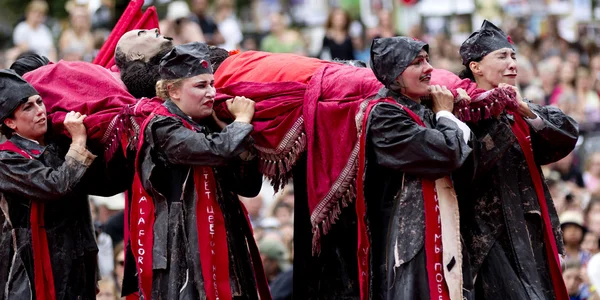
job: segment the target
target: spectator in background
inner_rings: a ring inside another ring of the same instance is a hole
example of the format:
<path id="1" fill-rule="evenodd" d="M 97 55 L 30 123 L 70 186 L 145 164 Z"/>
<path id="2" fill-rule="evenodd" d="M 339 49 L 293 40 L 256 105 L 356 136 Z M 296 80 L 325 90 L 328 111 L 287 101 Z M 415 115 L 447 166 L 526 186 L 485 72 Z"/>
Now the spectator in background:
<path id="1" fill-rule="evenodd" d="M 588 230 L 592 231 L 599 235 L 600 235 L 600 198 L 593 198 L 588 204 L 584 212 L 585 214 L 585 219 Z"/>
<path id="2" fill-rule="evenodd" d="M 543 61 L 539 64 L 538 69 L 539 77 L 540 75 L 541 86 L 544 92 L 545 97 L 544 98 L 544 104 L 550 104 L 550 100 L 552 96 L 558 80 L 557 71 L 558 70 L 557 66 L 551 63 L 547 60 L 548 61 Z"/>
<path id="3" fill-rule="evenodd" d="M 49 28 L 44 23 L 48 9 L 48 5 L 45 1 L 39 0 L 34 0 L 28 4 L 25 13 L 25 20 L 16 26 L 13 33 L 13 43 L 22 51 L 32 51 L 40 55 L 48 57 L 50 61 L 56 61 L 57 58 L 56 51 L 52 34 Z"/>
<path id="4" fill-rule="evenodd" d="M 191 13 L 188 4 L 184 1 L 181 0 L 172 2 L 168 5 L 166 18 L 160 22 L 159 26 L 162 34 L 171 37 L 174 45 L 179 45 L 194 42 L 205 42 L 205 38 L 199 25 L 191 20 L 189 17 Z"/>
<path id="5" fill-rule="evenodd" d="M 378 12 L 378 19 L 379 21 L 377 26 L 368 30 L 368 39 L 371 40 L 378 38 L 384 38 L 398 36 L 401 34 L 396 30 L 393 12 L 388 10 L 383 9 Z"/>
<path id="6" fill-rule="evenodd" d="M 96 300 L 116 300 L 120 299 L 118 295 L 119 295 L 115 283 L 110 279 L 105 279 L 107 278 L 100 280 L 98 283 L 98 292 L 96 295 Z"/>
<path id="7" fill-rule="evenodd" d="M 107 222 L 109 218 L 123 210 L 125 202 L 125 197 L 123 193 L 121 193 L 116 195 L 108 197 L 95 196 L 91 195 L 89 197 L 94 203 L 98 210 L 98 217 L 97 221 L 103 224 Z"/>
<path id="8" fill-rule="evenodd" d="M 592 152 L 588 157 L 585 163 L 585 171 L 583 175 L 583 178 L 586 189 L 592 194 L 596 194 L 600 192 L 600 152 Z"/>
<path id="9" fill-rule="evenodd" d="M 580 188 L 586 187 L 585 186 L 582 173 L 579 169 L 578 164 L 574 163 L 575 159 L 575 152 L 573 151 L 568 154 L 567 156 L 556 162 L 552 164 L 552 169 L 560 173 L 561 180 L 575 185 Z"/>
<path id="10" fill-rule="evenodd" d="M 262 51 L 277 53 L 293 53 L 301 55 L 306 55 L 306 51 L 304 43 L 301 36 L 297 31 L 289 29 L 286 24 L 284 17 L 281 13 L 273 13 L 270 17 L 271 24 L 270 33 L 262 39 L 260 47 Z"/>
<path id="11" fill-rule="evenodd" d="M 577 115 L 574 116 L 579 118 L 578 122 L 596 122 L 600 121 L 600 98 L 598 94 L 594 89 L 594 78 L 592 77 L 589 69 L 585 67 L 579 67 L 577 70 L 576 89 L 577 103 Z"/>
<path id="12" fill-rule="evenodd" d="M 284 244 L 290 253 L 291 253 L 293 249 L 292 246 L 293 242 L 294 230 L 293 223 L 284 223 L 286 224 L 281 224 L 279 228 L 278 229 L 281 234 L 282 240 Z"/>
<path id="13" fill-rule="evenodd" d="M 274 208 L 272 212 L 272 216 L 276 218 L 280 223 L 281 224 L 286 224 L 291 222 L 292 220 L 293 211 L 293 207 L 288 204 L 284 203 L 278 203 Z"/>
<path id="14" fill-rule="evenodd" d="M 550 105 L 558 105 L 560 109 L 560 107 L 568 107 L 573 101 L 575 90 L 576 69 L 571 63 L 567 62 L 563 62 L 559 67 L 558 78 L 559 82 L 555 87 L 550 98 Z"/>
<path id="15" fill-rule="evenodd" d="M 218 29 L 225 41 L 218 46 L 229 51 L 238 49 L 243 39 L 243 35 L 238 21 L 234 12 L 234 2 L 231 0 L 217 0 L 216 5 L 215 20 L 218 26 Z"/>
<path id="16" fill-rule="evenodd" d="M 260 194 L 255 197 L 250 198 L 238 196 L 246 208 L 249 215 L 250 220 L 253 225 L 257 225 L 261 220 L 263 216 L 262 210 L 263 208 L 264 202 L 262 194 Z"/>
<path id="17" fill-rule="evenodd" d="M 585 300 L 585 298 L 582 298 L 580 294 L 580 287 L 583 281 L 581 277 L 581 264 L 576 260 L 574 261 L 568 261 L 562 275 L 563 275 L 563 279 L 566 285 L 568 294 L 569 294 L 570 300 Z"/>
<path id="18" fill-rule="evenodd" d="M 567 211 L 560 215 L 561 229 L 563 233 L 563 238 L 566 256 L 565 260 L 576 260 L 580 265 L 585 265 L 591 257 L 590 253 L 582 249 L 581 245 L 583 241 L 584 235 L 587 231 L 586 227 L 584 227 L 583 216 L 580 212 L 574 211 Z"/>
<path id="19" fill-rule="evenodd" d="M 70 8 L 70 23 L 68 28 L 63 32 L 59 41 L 59 51 L 62 58 L 66 60 L 84 60 L 90 62 L 92 61 L 92 54 L 94 50 L 94 37 L 91 31 L 91 23 L 90 16 L 86 7 L 77 5 Z M 77 54 L 77 56 L 73 57 L 68 56 L 68 54 Z"/>
<path id="20" fill-rule="evenodd" d="M 204 36 L 206 43 L 210 45 L 218 45 L 223 44 L 225 40 L 220 32 L 218 27 L 213 18 L 208 14 L 209 2 L 208 0 L 192 0 L 192 12 L 191 19 L 199 25 Z"/>
<path id="21" fill-rule="evenodd" d="M 600 285 L 600 254 L 595 254 L 589 262 L 587 266 L 587 273 L 590 285 L 590 298 L 587 300 L 600 300 L 600 289 L 599 291 Z"/>
<path id="22" fill-rule="evenodd" d="M 326 60 L 332 60 L 336 59 L 343 60 L 355 60 L 353 43 L 349 33 L 349 28 L 352 20 L 347 12 L 341 8 L 334 8 L 330 13 L 325 24 L 326 28 L 326 32 L 322 44 L 322 48 L 320 52 L 320 58 Z"/>
<path id="23" fill-rule="evenodd" d="M 114 243 L 109 235 L 103 231 L 103 227 L 101 223 L 97 221 L 98 215 L 98 209 L 93 200 L 88 198 L 90 203 L 90 207 L 92 219 L 94 226 L 96 241 L 98 248 L 98 268 L 101 276 L 104 277 L 109 276 L 114 270 L 114 265 L 113 260 L 114 256 L 113 247 Z"/>
<path id="24" fill-rule="evenodd" d="M 241 46 L 241 50 L 244 51 L 258 51 L 259 49 L 259 45 L 257 36 L 248 34 L 245 34 Z"/>
<path id="25" fill-rule="evenodd" d="M 370 41 L 367 42 L 366 31 L 362 23 L 356 20 L 350 24 L 349 33 L 352 40 L 354 52 L 354 56 L 356 60 L 362 61 L 368 64 L 370 59 Z"/>
<path id="26" fill-rule="evenodd" d="M 589 231 L 585 233 L 581 247 L 583 250 L 588 252 L 592 255 L 594 255 L 600 252 L 600 235 L 592 231 Z"/>
<path id="27" fill-rule="evenodd" d="M 114 11 L 115 5 L 115 0 L 102 0 L 99 8 L 93 13 L 91 21 L 93 31 L 94 30 L 103 30 L 109 32 L 112 30 L 115 24 L 115 15 Z"/>
<path id="28" fill-rule="evenodd" d="M 289 257 L 288 252 L 282 242 L 278 240 L 265 238 L 259 242 L 259 252 L 260 250 L 263 266 L 269 283 L 273 282 L 279 274 L 286 271 L 290 268 Z"/>
<path id="29" fill-rule="evenodd" d="M 114 268 L 113 279 L 118 291 L 122 291 L 122 285 L 124 276 L 125 254 L 124 247 L 124 243 L 122 242 L 115 246 L 114 251 Z"/>

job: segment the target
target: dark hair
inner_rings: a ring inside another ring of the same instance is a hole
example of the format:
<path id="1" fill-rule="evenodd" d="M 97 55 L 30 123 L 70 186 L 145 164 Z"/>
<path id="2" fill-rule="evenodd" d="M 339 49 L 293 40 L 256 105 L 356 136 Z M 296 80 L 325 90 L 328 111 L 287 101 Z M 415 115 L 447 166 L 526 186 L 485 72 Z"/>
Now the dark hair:
<path id="1" fill-rule="evenodd" d="M 7 138 L 7 139 L 11 138 L 13 133 L 14 133 L 14 130 L 4 124 L 0 124 L 0 134 L 1 134 Z"/>
<path id="2" fill-rule="evenodd" d="M 167 54 L 172 49 L 165 49 L 161 51 L 147 62 L 140 60 L 129 61 L 125 58 L 125 54 L 119 51 L 115 53 L 115 62 L 117 62 L 117 56 L 119 56 L 119 63 L 121 66 L 117 65 L 121 72 L 121 79 L 126 86 L 130 94 L 137 98 L 147 97 L 148 98 L 152 98 L 156 96 L 156 84 L 160 78 L 159 71 L 158 71 L 160 62 L 163 56 Z"/>
<path id="3" fill-rule="evenodd" d="M 350 14 L 344 9 L 342 8 L 335 8 L 330 12 L 326 21 L 325 28 L 329 30 L 332 26 L 333 20 L 333 16 L 336 12 L 340 11 L 343 13 L 346 20 L 346 23 L 343 28 L 346 33 L 347 31 L 348 33 L 351 22 L 352 22 Z"/>
<path id="4" fill-rule="evenodd" d="M 484 57 L 479 57 L 468 62 L 463 70 L 459 72 L 458 76 L 462 79 L 470 79 L 471 81 L 475 81 L 475 78 L 473 73 L 469 65 L 471 61 L 480 62 L 483 58 Z"/>
<path id="5" fill-rule="evenodd" d="M 115 60 L 115 64 L 119 69 L 123 69 L 127 65 L 127 61 L 126 54 L 118 47 L 116 47 L 114 58 Z"/>
<path id="6" fill-rule="evenodd" d="M 14 70 L 19 76 L 23 76 L 25 73 L 29 72 L 46 65 L 49 64 L 49 60 L 44 56 L 39 55 L 31 51 L 27 51 L 22 53 L 21 53 L 10 67 L 10 69 Z"/>
<path id="7" fill-rule="evenodd" d="M 216 46 L 209 46 L 209 57 L 213 71 L 213 73 L 217 71 L 218 67 L 219 68 L 223 61 L 229 57 L 229 53 L 226 49 L 220 48 Z"/>

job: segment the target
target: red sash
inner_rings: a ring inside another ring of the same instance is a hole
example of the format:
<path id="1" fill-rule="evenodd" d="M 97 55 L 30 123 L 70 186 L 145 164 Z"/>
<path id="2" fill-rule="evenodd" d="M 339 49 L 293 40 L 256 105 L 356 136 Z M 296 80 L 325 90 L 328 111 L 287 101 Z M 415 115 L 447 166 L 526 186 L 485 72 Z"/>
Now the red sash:
<path id="1" fill-rule="evenodd" d="M 194 181 L 198 199 L 196 209 L 198 240 L 202 272 L 207 300 L 232 299 L 229 271 L 229 255 L 224 217 L 216 197 L 216 183 L 212 168 L 196 166 L 193 170 Z M 160 106 L 155 111 L 143 124 L 141 128 L 136 163 L 136 172 L 134 177 L 133 194 L 131 205 L 131 228 L 130 232 L 132 247 L 138 269 L 140 290 L 145 299 L 151 299 L 152 287 L 152 259 L 154 208 L 153 200 L 143 187 L 141 183 L 139 171 L 139 153 L 144 140 L 144 132 L 150 121 L 157 115 L 161 115 L 179 118 L 187 129 L 194 130 L 192 126 L 185 120 L 170 113 L 164 106 Z M 251 251 L 254 269 L 259 292 L 261 299 L 271 299 L 265 274 L 260 261 L 253 261 L 261 257 L 256 255 L 257 251 Z M 256 250 L 256 245 L 249 241 L 250 250 Z"/>
<path id="2" fill-rule="evenodd" d="M 525 157 L 541 210 L 541 214 L 544 222 L 544 241 L 553 288 L 557 300 L 568 300 L 569 298 L 565 283 L 563 281 L 557 245 L 549 215 L 548 208 L 543 186 L 543 182 L 536 163 L 530 139 L 530 128 L 524 119 L 519 115 L 511 113 L 514 117 L 515 122 L 510 126 L 516 137 Z"/>
<path id="3" fill-rule="evenodd" d="M 443 273 L 443 258 L 441 232 L 441 221 L 437 196 L 435 189 L 435 181 L 422 179 L 422 185 L 424 202 L 425 222 L 425 249 L 430 299 L 440 300 L 445 299 L 450 299 L 447 285 L 446 285 Z M 366 157 L 366 133 L 368 121 L 368 117 L 372 108 L 378 103 L 383 102 L 391 103 L 399 105 L 397 102 L 389 99 L 382 99 L 370 102 L 366 109 L 362 123 L 362 133 L 360 138 L 360 142 L 358 162 L 357 193 L 356 208 L 359 231 L 358 236 L 358 250 L 357 254 L 359 264 L 358 268 L 359 274 L 360 300 L 365 300 L 370 299 L 369 294 L 369 266 L 370 244 L 365 223 L 366 211 L 364 192 L 364 176 Z M 417 115 L 405 106 L 400 105 L 417 124 L 424 127 L 425 125 L 418 115 Z"/>
<path id="4" fill-rule="evenodd" d="M 31 201 L 30 220 L 33 257 L 34 275 L 34 280 L 36 299 L 41 300 L 52 300 L 56 299 L 54 282 L 47 238 L 44 220 L 44 203 L 37 201 Z M 0 151 L 9 151 L 17 153 L 29 159 L 33 159 L 33 157 L 10 141 L 0 144 Z"/>

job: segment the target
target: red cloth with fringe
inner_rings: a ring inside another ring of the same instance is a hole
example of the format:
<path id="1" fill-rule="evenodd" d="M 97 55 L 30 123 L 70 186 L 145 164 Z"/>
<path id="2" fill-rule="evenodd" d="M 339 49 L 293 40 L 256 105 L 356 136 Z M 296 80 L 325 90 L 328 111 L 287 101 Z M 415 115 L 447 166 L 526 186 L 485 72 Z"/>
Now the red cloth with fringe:
<path id="1" fill-rule="evenodd" d="M 108 146 L 111 138 L 108 134 L 116 124 L 116 117 L 127 106 L 136 104 L 137 100 L 126 89 L 122 81 L 114 77 L 112 72 L 100 66 L 84 62 L 74 62 L 60 61 L 59 63 L 47 65 L 25 74 L 24 78 L 38 91 L 46 106 L 48 116 L 51 120 L 53 131 L 65 135 L 69 135 L 62 124 L 67 113 L 71 111 L 76 111 L 89 116 L 83 121 L 87 128 L 88 140 Z"/>
<path id="2" fill-rule="evenodd" d="M 353 180 L 356 175 L 356 158 L 358 154 L 357 122 L 355 118 L 361 108 L 363 100 L 376 93 L 382 86 L 369 69 L 353 67 L 290 54 L 273 54 L 262 52 L 248 52 L 228 58 L 216 72 L 217 101 L 222 101 L 236 95 L 242 95 L 256 101 L 256 112 L 253 120 L 255 145 L 259 152 L 261 172 L 273 180 L 275 186 L 282 186 L 291 177 L 291 169 L 299 155 L 306 150 L 308 161 L 307 172 L 308 202 L 313 230 L 313 251 L 318 252 L 320 234 L 326 234 L 339 215 L 341 208 L 353 200 L 354 194 Z M 219 103 L 215 109 L 220 116 L 228 114 L 224 103 Z"/>

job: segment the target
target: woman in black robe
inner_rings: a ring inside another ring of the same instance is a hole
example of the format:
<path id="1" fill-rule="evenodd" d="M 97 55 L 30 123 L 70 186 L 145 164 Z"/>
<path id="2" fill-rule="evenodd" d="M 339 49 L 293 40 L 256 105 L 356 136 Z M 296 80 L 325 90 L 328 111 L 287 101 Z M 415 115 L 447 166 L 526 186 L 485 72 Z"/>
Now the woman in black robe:
<path id="1" fill-rule="evenodd" d="M 254 111 L 254 101 L 239 96 L 227 101 L 227 106 L 235 121 L 228 125 L 216 120 L 212 107 L 216 93 L 207 45 L 199 43 L 191 43 L 175 47 L 161 59 L 159 70 L 161 79 L 157 84 L 157 94 L 166 101 L 143 123 L 136 161 L 136 174 L 129 216 L 131 232 L 131 244 L 138 272 L 140 294 L 146 299 L 257 299 L 270 299 L 270 295 L 246 211 L 237 196 L 254 197 L 260 192 L 263 176 L 259 173 L 257 157 L 250 151 L 254 142 L 250 136 L 253 129 L 251 122 Z"/>
<path id="2" fill-rule="evenodd" d="M 11 70 L 0 70 L 0 120 L 3 133 L 9 140 L 0 145 L 0 206 L 2 210 L 2 227 L 0 241 L 0 299 L 94 299 L 96 292 L 96 285 L 99 275 L 97 268 L 97 247 L 87 194 L 110 196 L 125 190 L 131 181 L 126 172 L 115 173 L 109 171 L 125 164 L 122 155 L 107 166 L 86 148 L 87 136 L 83 120 L 85 116 L 75 112 L 67 113 L 63 124 L 73 138 L 65 143 L 48 134 L 48 121 L 43 100 L 35 89 Z"/>
<path id="3" fill-rule="evenodd" d="M 426 205 L 424 180 L 432 181 L 451 174 L 464 163 L 472 150 L 467 144 L 470 137 L 470 129 L 452 114 L 454 98 L 447 88 L 428 84 L 433 69 L 429 63 L 427 43 L 405 37 L 375 39 L 371 48 L 371 67 L 379 81 L 385 85 L 375 97 L 392 99 L 394 103 L 386 102 L 375 104 L 366 117 L 366 166 L 364 176 L 364 197 L 366 205 L 366 220 L 371 248 L 370 267 L 372 279 L 369 285 L 370 299 L 437 299 L 441 295 L 431 278 L 428 269 L 429 261 L 426 243 Z M 422 104 L 420 97 L 432 95 L 432 110 Z M 435 270 L 442 276 L 447 270 Z M 448 287 L 438 286 L 447 292 Z"/>
<path id="4" fill-rule="evenodd" d="M 578 127 L 575 121 L 555 107 L 543 107 L 523 100 L 517 90 L 518 111 L 469 125 L 478 140 L 474 149 L 475 174 L 468 172 L 456 176 L 457 184 L 461 215 L 461 231 L 469 252 L 470 267 L 475 281 L 474 295 L 476 299 L 566 299 L 558 255 L 563 255 L 564 251 L 557 213 L 539 166 L 551 163 L 564 157 L 573 150 L 578 137 Z M 485 20 L 480 30 L 472 34 L 461 46 L 460 53 L 466 68 L 460 76 L 475 81 L 480 89 L 488 90 L 500 86 L 515 85 L 517 73 L 515 51 L 510 38 L 490 22 Z"/>

